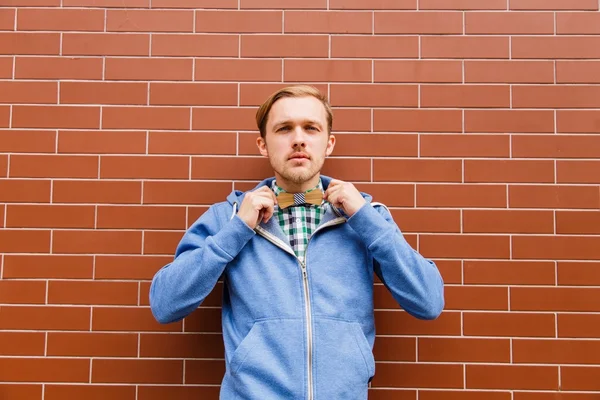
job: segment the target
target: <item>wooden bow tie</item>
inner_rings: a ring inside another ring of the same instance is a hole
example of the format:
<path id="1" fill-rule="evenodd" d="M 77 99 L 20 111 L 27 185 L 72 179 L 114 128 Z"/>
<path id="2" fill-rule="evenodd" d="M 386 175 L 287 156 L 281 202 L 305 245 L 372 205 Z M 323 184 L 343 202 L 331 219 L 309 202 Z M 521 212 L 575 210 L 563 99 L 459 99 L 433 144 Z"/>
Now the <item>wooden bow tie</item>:
<path id="1" fill-rule="evenodd" d="M 320 205 L 323 199 L 323 193 L 320 189 L 316 189 L 309 192 L 303 193 L 291 193 L 281 192 L 277 197 L 278 206 L 282 209 L 284 209 L 290 206 L 295 205 L 307 204 Z"/>

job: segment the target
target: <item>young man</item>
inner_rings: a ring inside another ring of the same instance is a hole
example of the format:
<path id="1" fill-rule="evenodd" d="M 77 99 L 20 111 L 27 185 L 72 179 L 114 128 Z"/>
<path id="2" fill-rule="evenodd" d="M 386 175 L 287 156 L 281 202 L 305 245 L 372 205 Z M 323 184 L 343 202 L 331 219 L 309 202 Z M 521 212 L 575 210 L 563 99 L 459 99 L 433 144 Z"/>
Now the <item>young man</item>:
<path id="1" fill-rule="evenodd" d="M 150 291 L 150 305 L 155 318 L 163 324 L 179 320 L 196 310 L 222 276 L 224 284 L 222 319 L 226 372 L 221 385 L 221 399 L 279 400 L 284 399 L 332 400 L 367 399 L 368 384 L 376 370 L 372 351 L 375 335 L 373 304 L 373 285 L 375 273 L 404 310 L 419 319 L 436 319 L 444 307 L 443 281 L 434 263 L 424 258 L 410 247 L 385 206 L 372 202 L 371 196 L 360 192 L 350 183 L 320 175 L 325 158 L 333 152 L 336 138 L 331 134 L 332 112 L 326 98 L 310 85 L 283 88 L 272 95 L 257 111 L 257 123 L 260 133 L 257 144 L 261 154 L 269 159 L 275 174 L 247 192 L 233 191 L 224 202 L 213 205 L 188 230 L 177 247 L 174 261 L 156 273 Z"/>

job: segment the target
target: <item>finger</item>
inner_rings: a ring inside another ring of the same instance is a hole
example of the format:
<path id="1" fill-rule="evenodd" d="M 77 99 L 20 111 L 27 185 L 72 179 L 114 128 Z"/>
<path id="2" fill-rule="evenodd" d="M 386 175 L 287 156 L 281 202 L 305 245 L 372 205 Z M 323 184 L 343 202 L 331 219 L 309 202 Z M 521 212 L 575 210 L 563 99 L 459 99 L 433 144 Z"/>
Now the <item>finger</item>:
<path id="1" fill-rule="evenodd" d="M 332 194 L 339 192 L 342 187 L 343 186 L 340 185 L 336 186 L 332 186 L 334 187 L 329 186 L 324 195 L 324 198 L 329 201 L 330 198 Z"/>
<path id="2" fill-rule="evenodd" d="M 263 216 L 263 220 L 265 223 L 268 222 L 273 215 L 274 213 L 274 206 L 272 203 L 268 203 L 270 204 L 265 208 L 263 209 L 264 213 Z"/>

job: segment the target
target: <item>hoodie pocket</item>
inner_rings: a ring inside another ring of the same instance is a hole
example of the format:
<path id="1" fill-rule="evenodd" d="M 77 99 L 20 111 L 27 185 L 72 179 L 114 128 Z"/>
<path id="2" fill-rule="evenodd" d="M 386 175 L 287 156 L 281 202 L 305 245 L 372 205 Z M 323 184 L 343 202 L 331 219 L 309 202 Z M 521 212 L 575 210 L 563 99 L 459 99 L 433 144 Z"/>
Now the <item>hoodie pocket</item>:
<path id="1" fill-rule="evenodd" d="M 244 399 L 259 399 L 264 400 L 290 398 L 304 398 L 305 354 L 305 342 L 303 334 L 303 325 L 301 320 L 264 320 L 256 322 L 229 359 L 228 368 L 223 384 L 225 398 Z"/>
<path id="2" fill-rule="evenodd" d="M 316 399 L 330 399 L 363 400 L 367 399 L 368 382 L 375 372 L 375 363 L 371 347 L 368 342 L 359 323 L 339 320 L 321 318 L 315 320 L 315 360 L 314 358 Z"/>

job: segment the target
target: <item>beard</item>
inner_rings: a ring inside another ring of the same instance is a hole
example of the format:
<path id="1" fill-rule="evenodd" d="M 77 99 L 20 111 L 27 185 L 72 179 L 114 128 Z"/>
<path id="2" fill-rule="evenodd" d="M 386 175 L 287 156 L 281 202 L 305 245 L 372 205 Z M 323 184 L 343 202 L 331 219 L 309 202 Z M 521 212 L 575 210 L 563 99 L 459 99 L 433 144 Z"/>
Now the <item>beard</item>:
<path id="1" fill-rule="evenodd" d="M 302 184 L 314 178 L 320 171 L 324 163 L 324 156 L 319 159 L 310 158 L 309 162 L 310 164 L 304 167 L 297 166 L 295 167 L 290 166 L 287 160 L 280 165 L 279 165 L 273 160 L 269 160 L 274 171 L 285 181 L 298 185 Z"/>

